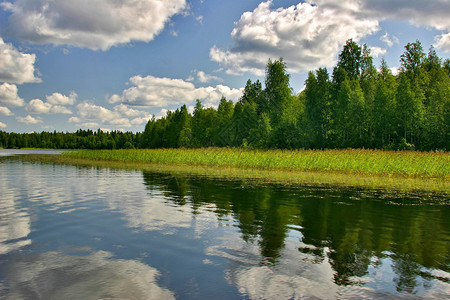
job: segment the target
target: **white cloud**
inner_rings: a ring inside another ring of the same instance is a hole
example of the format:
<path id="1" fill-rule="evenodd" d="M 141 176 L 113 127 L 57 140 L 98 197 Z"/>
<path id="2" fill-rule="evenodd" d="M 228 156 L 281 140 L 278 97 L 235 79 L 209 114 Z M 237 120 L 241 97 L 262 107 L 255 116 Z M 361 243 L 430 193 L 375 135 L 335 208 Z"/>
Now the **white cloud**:
<path id="1" fill-rule="evenodd" d="M 140 125 L 148 122 L 151 118 L 151 116 L 147 116 L 149 117 L 140 117 L 132 119 L 131 122 L 132 125 Z"/>
<path id="2" fill-rule="evenodd" d="M 77 105 L 77 109 L 79 117 L 83 120 L 100 120 L 104 123 L 114 122 L 116 120 L 121 118 L 120 114 L 98 105 L 96 105 L 87 101 L 85 101 Z"/>
<path id="3" fill-rule="evenodd" d="M 130 84 L 133 86 L 123 91 L 122 95 L 113 95 L 109 100 L 110 103 L 116 103 L 121 102 L 130 105 L 153 107 L 164 107 L 169 105 L 173 105 L 190 103 L 198 99 L 203 100 L 206 106 L 213 106 L 218 104 L 222 96 L 232 100 L 237 100 L 242 93 L 242 89 L 233 89 L 227 86 L 222 85 L 203 87 L 198 88 L 192 83 L 180 79 L 162 78 L 151 76 L 143 77 L 139 76 L 130 77 Z"/>
<path id="4" fill-rule="evenodd" d="M 201 83 L 207 83 L 213 81 L 218 81 L 222 82 L 223 80 L 222 78 L 209 74 L 205 73 L 204 71 L 194 70 L 192 72 L 191 70 L 191 75 L 185 80 L 188 81 L 194 81 L 196 80 Z"/>
<path id="5" fill-rule="evenodd" d="M 369 0 L 361 0 L 357 1 L 351 0 L 310 0 L 309 2 L 325 6 L 340 7 L 351 4 L 354 4 L 359 13 L 370 18 L 375 18 L 379 20 L 386 20 L 405 21 L 417 26 L 424 26 L 434 28 L 438 30 L 444 31 L 444 33 L 436 37 L 437 42 L 434 47 L 450 52 L 450 43 L 449 39 L 450 21 L 449 15 L 450 9 L 450 1 L 440 0 L 429 0 L 425 3 L 420 0 L 397 1 L 387 0 L 379 0 L 375 1 Z M 398 43 L 398 39 L 393 36 L 388 36 L 386 32 L 386 35 L 382 37 L 382 41 L 386 42 L 390 48 L 390 43 Z"/>
<path id="6" fill-rule="evenodd" d="M 434 46 L 437 48 L 447 52 L 450 52 L 450 33 L 446 33 L 436 37 Z"/>
<path id="7" fill-rule="evenodd" d="M 203 71 L 198 71 L 197 73 L 197 77 L 200 83 L 206 83 L 212 81 L 222 81 L 222 79 L 216 76 L 209 74 L 207 74 Z"/>
<path id="8" fill-rule="evenodd" d="M 41 44 L 69 45 L 89 48 L 95 50 L 101 49 L 106 50 L 112 46 L 137 41 L 149 42 L 164 29 L 165 25 L 174 14 L 181 13 L 186 7 L 186 0 L 161 1 L 157 0 L 136 0 L 132 1 L 122 0 L 71 0 L 59 1 L 37 0 L 20 0 L 13 2 L 5 2 L 1 4 L 4 9 L 11 12 L 8 22 L 8 34 L 26 41 Z"/>
<path id="9" fill-rule="evenodd" d="M 18 96 L 18 90 L 16 85 L 7 83 L 6 82 L 0 85 L 0 104 L 2 104 L 8 107 L 19 107 L 24 106 L 24 100 Z"/>
<path id="10" fill-rule="evenodd" d="M 0 128 L 5 128 L 8 126 L 4 123 L 0 122 Z"/>
<path id="11" fill-rule="evenodd" d="M 243 13 L 231 33 L 233 43 L 230 49 L 222 49 L 216 46 L 210 48 L 210 59 L 222 65 L 228 74 L 239 75 L 246 72 L 261 76 L 269 58 L 276 59 L 283 57 L 287 64 L 289 71 L 296 72 L 311 70 L 322 66 L 329 67 L 334 65 L 337 55 L 346 41 L 351 38 L 357 42 L 361 39 L 378 31 L 380 20 L 406 21 L 418 26 L 427 26 L 448 32 L 450 28 L 450 19 L 448 15 L 450 8 L 450 1 L 431 0 L 425 5 L 420 0 L 402 1 L 381 0 L 377 1 L 361 0 L 310 0 L 285 8 L 272 9 L 272 0 L 260 3 L 253 11 Z M 435 46 L 445 50 L 450 48 L 447 35 L 445 32 L 436 42 Z M 397 38 L 386 33 L 381 39 L 390 47 L 399 42 Z"/>
<path id="12" fill-rule="evenodd" d="M 68 108 L 64 106 L 59 105 L 55 105 L 51 107 L 50 112 L 50 113 L 57 114 L 72 114 L 72 111 Z"/>
<path id="13" fill-rule="evenodd" d="M 46 96 L 46 103 L 39 99 L 32 99 L 25 107 L 28 112 L 38 114 L 72 114 L 72 111 L 64 105 L 72 105 L 76 102 L 77 94 L 72 91 L 69 96 L 66 96 L 56 92 L 49 96 Z"/>
<path id="14" fill-rule="evenodd" d="M 157 119 L 159 119 L 166 116 L 169 111 L 172 111 L 167 109 L 163 108 L 155 115 L 156 120 Z"/>
<path id="15" fill-rule="evenodd" d="M 388 47 L 392 47 L 394 44 L 398 44 L 399 43 L 399 39 L 396 36 L 390 35 L 386 32 L 380 39 L 382 41 L 386 43 Z"/>
<path id="16" fill-rule="evenodd" d="M 44 103 L 42 100 L 38 99 L 32 99 L 26 106 L 26 110 L 31 113 L 40 114 L 45 114 L 49 113 L 52 106 L 48 103 Z"/>
<path id="17" fill-rule="evenodd" d="M 123 104 L 121 104 L 114 107 L 113 110 L 119 113 L 123 116 L 130 117 L 145 117 L 150 115 L 147 112 L 134 109 L 127 106 Z"/>
<path id="18" fill-rule="evenodd" d="M 35 76 L 35 69 L 34 64 L 36 60 L 35 54 L 31 54 L 23 53 L 17 50 L 12 44 L 8 43 L 4 43 L 3 39 L 0 36 L 0 81 L 4 82 L 20 84 L 28 82 L 40 82 L 41 80 Z"/>
<path id="19" fill-rule="evenodd" d="M 10 116 L 15 115 L 6 107 L 0 106 L 0 115 L 6 116 Z"/>
<path id="20" fill-rule="evenodd" d="M 253 12 L 245 12 L 236 24 L 231 34 L 234 44 L 230 50 L 222 50 L 215 46 L 210 51 L 210 58 L 224 66 L 229 74 L 239 74 L 246 72 L 262 75 L 269 58 L 275 59 L 283 57 L 291 71 L 311 70 L 319 66 L 332 66 L 335 62 L 336 55 L 348 38 L 352 38 L 356 41 L 379 30 L 378 21 L 359 14 L 353 9 L 327 5 L 312 5 L 308 3 L 301 3 L 287 8 L 271 9 L 272 1 L 262 2 Z"/>
<path id="21" fill-rule="evenodd" d="M 370 52 L 372 57 L 378 57 L 383 55 L 386 54 L 387 50 L 379 47 L 373 46 L 374 47 L 370 47 Z"/>
<path id="22" fill-rule="evenodd" d="M 88 127 L 90 128 L 97 127 L 104 125 L 125 127 L 126 128 L 135 125 L 140 125 L 148 121 L 152 116 L 147 112 L 134 109 L 122 104 L 115 106 L 112 110 L 92 103 L 87 101 L 84 101 L 76 106 L 78 116 L 69 118 L 69 123 L 77 123 L 84 127 Z"/>
<path id="23" fill-rule="evenodd" d="M 80 118 L 76 117 L 70 117 L 68 120 L 68 122 L 73 123 L 81 123 L 82 121 Z"/>
<path id="24" fill-rule="evenodd" d="M 46 96 L 47 103 L 54 105 L 73 105 L 75 102 L 78 96 L 74 91 L 70 92 L 69 96 L 66 96 L 59 93 L 53 93 L 52 95 L 48 96 Z"/>
<path id="25" fill-rule="evenodd" d="M 32 117 L 31 115 L 27 115 L 26 117 L 16 117 L 16 120 L 19 122 L 27 124 L 35 124 L 42 123 L 42 120 L 37 118 Z"/>
<path id="26" fill-rule="evenodd" d="M 98 128 L 99 126 L 99 124 L 95 122 L 87 122 L 80 124 L 81 127 L 88 128 L 92 129 L 93 128 Z"/>

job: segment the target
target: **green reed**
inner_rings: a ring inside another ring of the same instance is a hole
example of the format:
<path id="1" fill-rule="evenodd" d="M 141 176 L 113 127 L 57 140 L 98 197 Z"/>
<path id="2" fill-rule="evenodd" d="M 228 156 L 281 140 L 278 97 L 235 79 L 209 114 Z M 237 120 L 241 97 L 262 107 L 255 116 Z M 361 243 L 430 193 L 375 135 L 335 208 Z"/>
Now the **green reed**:
<path id="1" fill-rule="evenodd" d="M 442 178 L 446 179 L 450 173 L 450 154 L 446 152 L 385 151 L 375 150 L 348 149 L 344 150 L 251 150 L 236 148 L 203 148 L 199 149 L 151 149 L 129 150 L 108 150 L 80 151 L 64 153 L 63 156 L 70 158 L 84 159 L 100 161 L 112 161 L 150 163 L 205 165 L 210 166 L 265 169 L 313 171 L 326 171 L 352 173 L 430 177 Z"/>

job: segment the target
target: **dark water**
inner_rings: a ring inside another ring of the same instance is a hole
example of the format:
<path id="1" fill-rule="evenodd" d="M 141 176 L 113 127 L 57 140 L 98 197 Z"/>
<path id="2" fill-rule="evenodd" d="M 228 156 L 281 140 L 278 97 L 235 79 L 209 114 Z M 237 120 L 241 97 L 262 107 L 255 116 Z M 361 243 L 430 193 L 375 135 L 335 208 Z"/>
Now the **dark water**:
<path id="1" fill-rule="evenodd" d="M 294 298 L 347 299 L 370 298 L 431 298 L 442 299 L 450 297 L 450 200 L 434 195 L 432 201 L 425 195 L 398 195 L 381 192 L 325 187 L 310 187 L 255 184 L 249 181 L 230 181 L 144 172 L 33 163 L 1 159 L 0 167 L 0 299 L 166 299 L 283 299 Z"/>

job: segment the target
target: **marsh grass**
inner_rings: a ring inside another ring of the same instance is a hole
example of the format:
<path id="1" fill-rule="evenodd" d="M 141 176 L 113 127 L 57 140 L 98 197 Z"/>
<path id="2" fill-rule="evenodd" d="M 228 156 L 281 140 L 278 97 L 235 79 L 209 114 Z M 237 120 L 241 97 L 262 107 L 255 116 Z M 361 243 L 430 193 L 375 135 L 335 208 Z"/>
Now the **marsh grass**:
<path id="1" fill-rule="evenodd" d="M 429 199 L 447 201 L 450 190 L 449 181 L 445 178 L 441 178 L 410 176 L 389 176 L 350 172 L 342 172 L 318 171 L 310 170 L 306 171 L 291 169 L 274 169 L 248 168 L 224 166 L 198 165 L 179 163 L 165 163 L 110 160 L 98 160 L 70 157 L 74 155 L 24 155 L 13 158 L 27 161 L 43 163 L 71 164 L 81 167 L 93 167 L 119 169 L 140 170 L 183 176 L 203 176 L 228 180 L 240 180 L 252 185 L 272 183 L 297 186 L 312 185 L 323 185 L 382 190 L 384 194 L 388 194 L 401 192 L 410 195 L 411 192 L 420 192 L 421 199 Z"/>
<path id="2" fill-rule="evenodd" d="M 64 153 L 63 157 L 103 161 L 110 161 L 173 164 L 202 165 L 207 166 L 270 170 L 299 171 L 321 171 L 345 173 L 353 173 L 369 175 L 415 177 L 424 177 L 448 179 L 450 172 L 450 155 L 445 152 L 386 151 L 349 149 L 345 150 L 269 150 L 265 151 L 259 150 L 250 150 L 230 148 L 204 148 L 200 149 L 156 149 L 134 150 L 108 150 L 80 151 Z"/>

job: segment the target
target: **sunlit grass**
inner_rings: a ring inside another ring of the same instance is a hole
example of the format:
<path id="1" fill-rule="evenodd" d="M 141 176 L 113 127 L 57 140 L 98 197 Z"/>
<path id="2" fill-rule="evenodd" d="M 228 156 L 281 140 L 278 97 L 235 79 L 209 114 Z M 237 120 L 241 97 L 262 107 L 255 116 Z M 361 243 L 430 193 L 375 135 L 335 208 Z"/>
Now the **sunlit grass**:
<path id="1" fill-rule="evenodd" d="M 70 152 L 59 155 L 29 155 L 17 156 L 16 159 L 36 162 L 69 164 L 81 166 L 142 170 L 172 174 L 203 176 L 233 180 L 242 180 L 253 182 L 310 185 L 326 185 L 367 188 L 396 192 L 400 191 L 408 193 L 412 191 L 431 192 L 445 200 L 450 193 L 449 174 L 449 153 L 391 152 L 361 150 L 295 151 L 256 151 L 237 149 L 226 149 L 210 148 L 208 149 L 169 149 L 147 150 L 104 150 Z"/>
<path id="2" fill-rule="evenodd" d="M 64 153 L 63 157 L 103 161 L 137 162 L 144 163 L 184 164 L 224 167 L 251 168 L 269 170 L 325 171 L 333 172 L 354 173 L 387 176 L 430 177 L 448 179 L 450 172 L 450 154 L 446 152 L 389 151 L 352 149 L 342 150 L 299 150 L 295 151 L 281 150 L 252 150 L 228 148 L 203 148 L 201 149 L 159 149 L 125 150 L 108 150 L 80 151 Z"/>

